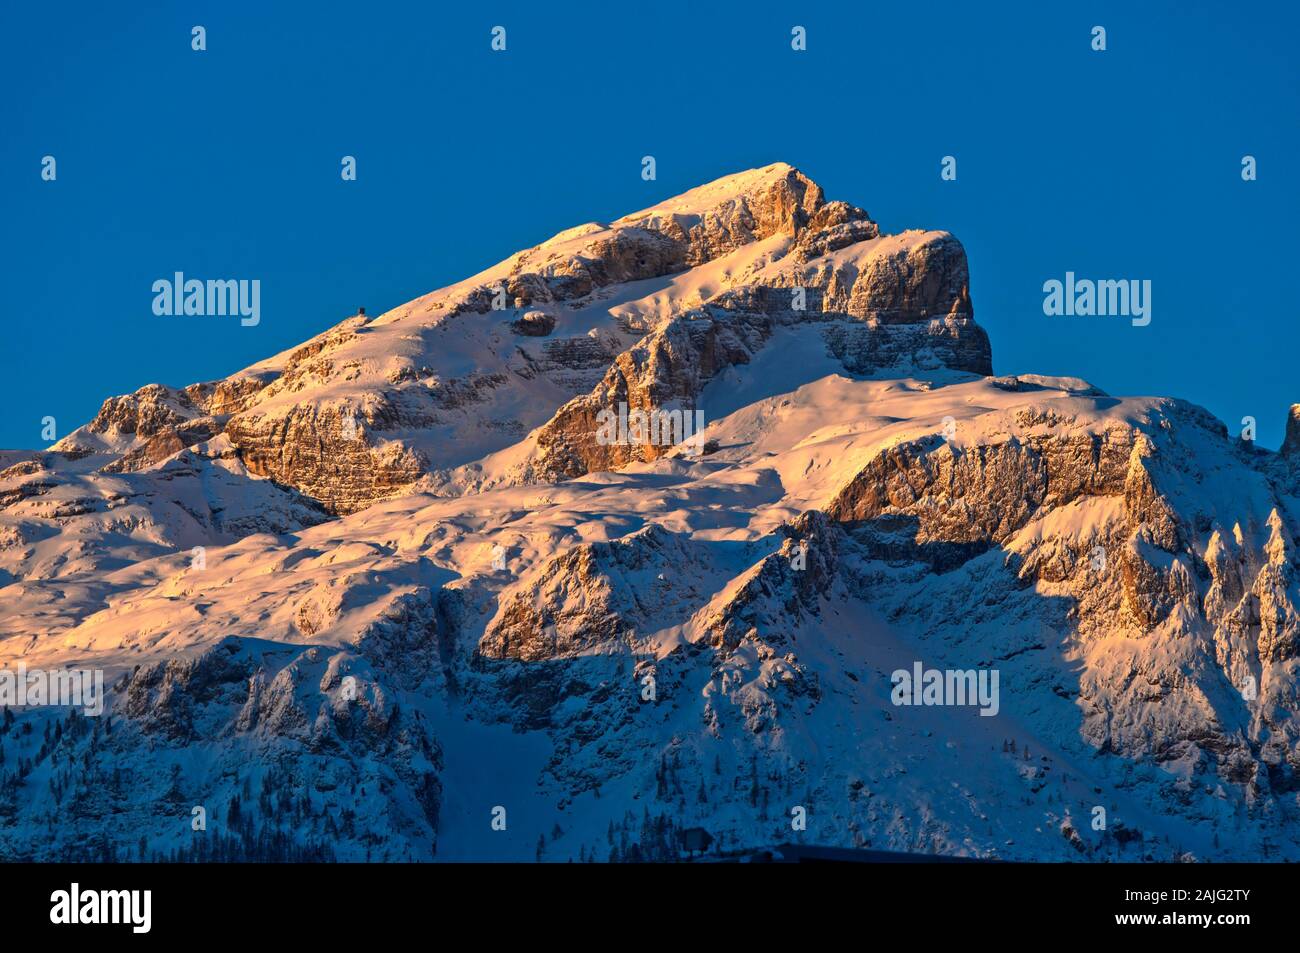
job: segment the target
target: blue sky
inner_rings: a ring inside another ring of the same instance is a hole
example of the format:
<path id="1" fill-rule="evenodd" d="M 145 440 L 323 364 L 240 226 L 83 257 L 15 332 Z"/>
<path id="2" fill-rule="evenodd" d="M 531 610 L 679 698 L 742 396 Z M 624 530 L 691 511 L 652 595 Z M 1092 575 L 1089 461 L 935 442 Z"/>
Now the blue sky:
<path id="1" fill-rule="evenodd" d="M 1238 432 L 1242 415 L 1256 416 L 1262 445 L 1279 445 L 1287 406 L 1300 400 L 1293 230 L 1300 131 L 1295 3 L 728 4 L 680 3 L 571 5 L 490 4 L 477 11 L 440 3 L 223 2 L 5 4 L 0 10 L 0 287 L 5 303 L 0 447 L 40 447 L 41 417 L 56 416 L 59 436 L 90 419 L 103 399 L 155 381 L 179 386 L 224 375 L 299 342 L 365 306 L 375 315 L 581 222 L 614 218 L 720 175 L 781 160 L 797 165 L 828 193 L 866 208 L 886 231 L 923 227 L 952 230 L 969 252 L 976 319 L 991 333 L 995 371 L 1078 375 L 1114 394 L 1171 394 L 1203 404 Z M 261 279 L 262 323 L 242 328 L 237 319 L 155 317 L 151 283 L 178 270 L 192 276 Z M 1081 277 L 1150 279 L 1153 322 L 1141 329 L 1120 318 L 1045 317 L 1042 284 L 1071 270 Z M 508 52 L 489 50 L 491 27 L 507 27 Z M 340 180 L 341 156 L 357 156 L 358 181 Z M 942 156 L 957 157 L 958 181 L 940 181 Z M 808 51 L 791 51 L 790 28 L 807 27 Z M 1241 157 L 1257 157 L 1258 181 L 1242 182 Z M 641 180 L 641 156 L 656 156 L 658 181 Z M 58 181 L 41 181 L 41 158 L 56 156 Z M 193 25 L 207 28 L 207 52 L 190 50 Z M 1092 26 L 1107 28 L 1107 51 L 1090 50 Z"/>

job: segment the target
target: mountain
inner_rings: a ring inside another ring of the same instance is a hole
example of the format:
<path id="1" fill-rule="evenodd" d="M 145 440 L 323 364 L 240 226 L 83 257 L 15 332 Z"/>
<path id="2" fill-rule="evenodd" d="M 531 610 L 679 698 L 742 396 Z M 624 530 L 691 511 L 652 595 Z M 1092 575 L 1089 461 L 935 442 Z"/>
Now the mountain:
<path id="1" fill-rule="evenodd" d="M 1035 860 L 1300 859 L 1297 723 L 1297 407 L 1279 454 L 1236 440 L 1206 410 L 1170 397 L 1111 397 L 1080 379 L 994 373 L 989 339 L 974 317 L 965 251 L 946 231 L 881 232 L 864 210 L 832 199 L 798 170 L 782 163 L 726 177 L 613 222 L 581 224 L 467 279 L 374 318 L 354 314 L 300 346 L 223 379 L 177 388 L 154 384 L 106 401 L 94 419 L 45 451 L 8 451 L 0 461 L 0 665 L 103 670 L 110 691 L 104 716 L 11 705 L 0 726 L 0 858 L 656 860 L 678 857 L 680 832 L 702 826 L 719 852 L 787 842 Z M 895 674 L 921 668 L 998 681 L 988 704 L 901 705 Z"/>

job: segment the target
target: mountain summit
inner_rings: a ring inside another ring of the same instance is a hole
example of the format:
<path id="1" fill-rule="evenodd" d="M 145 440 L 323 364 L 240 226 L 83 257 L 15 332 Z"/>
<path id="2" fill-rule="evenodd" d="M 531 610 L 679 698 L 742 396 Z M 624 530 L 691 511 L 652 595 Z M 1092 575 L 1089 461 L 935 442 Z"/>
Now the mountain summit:
<path id="1" fill-rule="evenodd" d="M 250 472 L 296 490 L 331 513 L 349 513 L 411 487 L 420 477 L 464 465 L 511 446 L 538 426 L 553 424 L 539 439 L 550 456 L 535 468 L 542 477 L 602 467 L 612 460 L 559 434 L 580 407 L 554 422 L 552 416 L 574 398 L 603 401 L 612 391 L 635 402 L 695 402 L 699 388 L 728 367 L 749 361 L 778 328 L 809 324 L 853 374 L 945 367 L 990 374 L 988 340 L 972 320 L 964 252 L 946 232 L 912 232 L 884 238 L 865 212 L 843 202 L 826 202 L 818 186 L 789 165 L 777 164 L 723 178 L 613 222 L 577 225 L 474 276 L 369 320 L 355 315 L 300 346 L 229 377 L 176 390 L 155 385 L 107 402 L 94 420 L 53 447 L 74 454 L 112 453 L 112 471 L 147 469 L 185 447 L 224 436 L 223 446 Z"/>
<path id="2" fill-rule="evenodd" d="M 798 170 L 780 163 L 726 177 L 612 222 L 578 225 L 469 278 L 373 318 L 354 314 L 303 344 L 224 379 L 178 388 L 154 384 L 106 401 L 94 419 L 46 451 L 7 453 L 0 476 L 0 664 L 104 671 L 109 694 L 102 719 L 24 707 L 0 731 L 0 858 L 429 859 L 670 859 L 682 829 L 705 828 L 716 852 L 790 841 L 1019 859 L 1300 858 L 1296 661 L 1300 628 L 1294 447 L 1275 455 L 1236 440 L 1205 410 L 1169 397 L 1113 398 L 1077 378 L 993 374 L 989 339 L 974 320 L 965 252 L 946 231 L 882 234 L 863 209 L 832 199 Z M 951 698 L 965 676 L 997 699 Z M 189 823 L 195 805 L 213 819 L 203 837 Z"/>

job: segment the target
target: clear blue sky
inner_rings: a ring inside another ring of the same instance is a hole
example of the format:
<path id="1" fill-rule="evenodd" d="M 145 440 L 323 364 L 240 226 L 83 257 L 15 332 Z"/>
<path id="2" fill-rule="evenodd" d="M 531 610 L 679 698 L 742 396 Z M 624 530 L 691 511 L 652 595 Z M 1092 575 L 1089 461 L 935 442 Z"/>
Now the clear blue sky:
<path id="1" fill-rule="evenodd" d="M 720 175 L 782 159 L 797 165 L 834 197 L 864 206 L 886 231 L 928 226 L 954 231 L 969 251 L 976 318 L 990 331 L 996 371 L 1079 375 L 1112 393 L 1177 395 L 1205 405 L 1236 431 L 1243 414 L 1258 417 L 1260 443 L 1278 446 L 1288 404 L 1300 400 L 1295 248 L 1300 119 L 1296 3 L 736 3 L 731 14 L 702 2 L 592 5 L 398 3 L 96 2 L 3 4 L 0 16 L 0 289 L 4 297 L 1 447 L 40 447 L 40 418 L 55 415 L 61 435 L 91 418 L 104 398 L 156 381 L 180 386 L 222 376 L 311 336 L 363 306 L 375 315 L 580 222 L 613 218 Z M 179 270 L 196 277 L 260 278 L 262 324 L 248 329 L 232 319 L 154 317 L 150 284 Z M 1142 329 L 1123 319 L 1044 317 L 1042 283 L 1069 270 L 1083 277 L 1151 279 L 1154 320 Z M 358 157 L 358 182 L 340 180 L 340 157 Z M 1242 155 L 1258 157 L 1259 181 L 1241 181 Z M 940 158 L 957 156 L 958 181 L 940 181 Z M 507 27 L 507 53 L 489 50 L 491 27 Z M 808 28 L 808 51 L 790 50 L 792 25 Z M 644 154 L 658 158 L 658 182 L 639 178 Z M 194 24 L 207 27 L 208 51 L 189 49 Z M 1095 24 L 1108 29 L 1106 53 L 1089 49 Z M 58 181 L 41 181 L 40 161 L 56 156 Z"/>

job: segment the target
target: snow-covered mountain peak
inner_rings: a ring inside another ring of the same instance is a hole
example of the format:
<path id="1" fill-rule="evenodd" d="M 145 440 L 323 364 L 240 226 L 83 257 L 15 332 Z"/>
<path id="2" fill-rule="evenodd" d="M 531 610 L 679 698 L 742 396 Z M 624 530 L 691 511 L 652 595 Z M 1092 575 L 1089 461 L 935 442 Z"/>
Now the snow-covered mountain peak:
<path id="1" fill-rule="evenodd" d="M 186 805 L 244 803 L 230 849 L 254 856 L 271 848 L 350 859 L 535 857 L 539 833 L 548 858 L 666 856 L 669 830 L 705 826 L 725 849 L 787 840 L 790 806 L 806 807 L 814 842 L 1022 858 L 1235 857 L 1270 851 L 1298 858 L 1296 681 L 1300 628 L 1294 440 L 1277 455 L 1237 441 L 1206 411 L 1171 397 L 1113 397 L 1076 378 L 994 373 L 961 243 L 942 230 L 883 235 L 867 215 L 780 163 L 722 178 L 608 223 L 580 224 L 466 279 L 371 319 L 354 314 L 296 346 L 221 380 L 180 387 L 154 384 L 106 401 L 93 420 L 46 451 L 7 452 L 0 461 L 0 665 L 101 670 L 111 687 L 102 729 L 44 707 L 18 715 L 34 727 L 0 732 L 0 856 L 72 857 L 89 836 L 111 853 L 195 851 Z M 916 667 L 999 675 L 996 705 L 898 705 L 890 675 Z M 54 837 L 42 820 L 71 799 L 78 805 Z M 1080 822 L 1101 805 L 1112 820 L 1105 833 Z M 506 804 L 510 832 L 492 831 L 487 812 Z"/>

